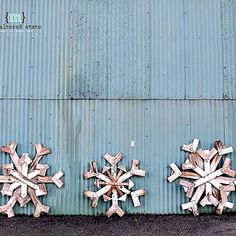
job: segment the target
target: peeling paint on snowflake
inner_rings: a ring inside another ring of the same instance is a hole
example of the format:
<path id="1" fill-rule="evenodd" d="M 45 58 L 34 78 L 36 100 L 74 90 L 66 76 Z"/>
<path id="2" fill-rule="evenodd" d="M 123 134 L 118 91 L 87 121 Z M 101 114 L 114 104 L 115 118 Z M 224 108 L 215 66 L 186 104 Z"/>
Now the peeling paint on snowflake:
<path id="1" fill-rule="evenodd" d="M 182 150 L 183 150 L 189 153 L 187 160 L 182 164 L 182 168 L 180 170 L 174 162 L 170 166 L 172 170 L 172 175 L 168 177 L 168 181 L 171 182 L 180 177 L 180 183 L 190 201 L 182 204 L 182 209 L 185 210 L 187 209 L 193 212 L 194 215 L 199 215 L 199 210 L 198 208 L 199 204 L 203 207 L 210 205 L 215 205 L 217 214 L 222 214 L 223 210 L 227 208 L 233 208 L 233 203 L 228 201 L 228 196 L 231 191 L 235 191 L 235 186 L 236 182 L 235 175 L 235 171 L 230 168 L 231 160 L 229 157 L 222 157 L 233 152 L 233 148 L 224 146 L 223 145 L 220 140 L 215 142 L 215 146 L 210 150 L 203 150 L 197 146 L 200 144 L 198 139 L 194 139 L 191 144 L 182 146 Z"/>
<path id="2" fill-rule="evenodd" d="M 0 212 L 5 213 L 10 217 L 14 217 L 14 210 L 13 212 L 14 205 L 18 202 L 21 207 L 26 207 L 29 202 L 32 201 L 35 207 L 34 217 L 39 217 L 41 212 L 48 213 L 49 207 L 41 203 L 38 197 L 41 196 L 47 195 L 46 184 L 54 183 L 57 187 L 61 188 L 63 184 L 62 180 L 60 178 L 64 175 L 60 170 L 53 176 L 46 176 L 46 172 L 49 167 L 47 164 L 41 164 L 39 163 L 43 156 L 48 154 L 51 152 L 49 148 L 44 147 L 40 144 L 35 144 L 36 154 L 33 160 L 29 157 L 28 153 L 23 153 L 22 157 L 19 157 L 16 151 L 17 146 L 16 142 L 12 142 L 9 146 L 3 146 L 2 151 L 9 154 L 13 163 L 2 165 L 3 173 L 0 177 L 0 183 L 3 183 L 3 187 L 1 191 L 2 195 L 6 195 L 10 196 L 10 198 L 6 205 L 0 206 Z"/>
<path id="3" fill-rule="evenodd" d="M 140 206 L 140 202 L 139 197 L 145 195 L 145 190 L 141 189 L 134 191 L 130 190 L 135 184 L 129 179 L 133 176 L 139 176 L 144 177 L 146 171 L 139 169 L 139 160 L 132 160 L 131 170 L 127 171 L 125 165 L 117 166 L 123 157 L 122 153 L 117 153 L 115 157 L 107 153 L 103 158 L 112 166 L 104 166 L 101 174 L 98 170 L 97 165 L 95 161 L 91 162 L 90 165 L 91 166 L 90 171 L 84 173 L 84 178 L 87 179 L 91 178 L 95 178 L 94 184 L 98 187 L 99 191 L 93 192 L 88 190 L 84 191 L 85 196 L 91 198 L 92 202 L 92 207 L 97 207 L 99 198 L 103 195 L 104 202 L 112 200 L 112 204 L 106 213 L 109 218 L 112 214 L 117 213 L 121 218 L 125 213 L 118 204 L 118 201 L 126 201 L 128 195 L 131 195 L 132 200 L 135 207 Z"/>

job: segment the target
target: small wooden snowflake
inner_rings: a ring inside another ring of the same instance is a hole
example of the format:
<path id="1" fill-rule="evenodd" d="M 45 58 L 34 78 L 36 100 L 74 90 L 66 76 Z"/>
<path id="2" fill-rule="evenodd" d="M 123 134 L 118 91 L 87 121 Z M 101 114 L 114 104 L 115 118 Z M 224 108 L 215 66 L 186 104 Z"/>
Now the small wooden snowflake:
<path id="1" fill-rule="evenodd" d="M 107 153 L 103 158 L 111 165 L 110 167 L 106 166 L 103 167 L 102 173 L 99 172 L 95 161 L 91 162 L 90 165 L 91 167 L 89 172 L 84 173 L 84 178 L 87 179 L 91 178 L 95 178 L 95 185 L 100 189 L 96 192 L 94 192 L 87 190 L 84 192 L 85 196 L 91 198 L 92 202 L 92 207 L 97 207 L 98 201 L 101 196 L 103 196 L 104 202 L 112 200 L 112 205 L 105 214 L 109 217 L 114 213 L 117 213 L 121 218 L 125 212 L 118 206 L 118 201 L 126 201 L 127 195 L 131 195 L 132 200 L 135 207 L 140 206 L 139 197 L 145 194 L 144 189 L 140 189 L 135 191 L 130 191 L 134 184 L 130 179 L 133 175 L 140 176 L 145 176 L 145 171 L 138 168 L 139 162 L 138 160 L 133 160 L 131 168 L 128 172 L 125 166 L 117 166 L 118 162 L 120 162 L 123 157 L 122 153 L 117 153 L 115 157 Z"/>

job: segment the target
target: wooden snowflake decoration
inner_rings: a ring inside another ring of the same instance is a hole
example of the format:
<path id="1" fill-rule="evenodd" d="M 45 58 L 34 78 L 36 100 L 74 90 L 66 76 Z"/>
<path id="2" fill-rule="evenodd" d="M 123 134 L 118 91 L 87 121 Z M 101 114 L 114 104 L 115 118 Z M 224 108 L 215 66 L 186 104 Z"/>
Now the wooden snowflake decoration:
<path id="1" fill-rule="evenodd" d="M 198 148 L 199 140 L 195 138 L 192 143 L 188 145 L 183 145 L 182 150 L 189 152 L 189 156 L 182 166 L 182 171 L 173 162 L 170 166 L 173 171 L 172 175 L 168 177 L 168 181 L 171 182 L 180 177 L 180 185 L 183 186 L 185 192 L 187 197 L 190 198 L 189 202 L 182 204 L 182 209 L 185 210 L 187 209 L 193 212 L 194 215 L 199 215 L 198 203 L 204 207 L 207 205 L 214 205 L 216 208 L 216 213 L 221 215 L 225 208 L 233 208 L 233 203 L 229 202 L 227 198 L 231 191 L 235 191 L 235 184 L 236 182 L 234 177 L 236 172 L 230 168 L 231 159 L 229 157 L 225 157 L 223 161 L 222 158 L 225 155 L 233 152 L 233 148 L 223 146 L 220 140 L 215 142 L 215 146 L 210 150 L 203 150 L 200 148 Z M 184 179 L 191 179 L 194 181 L 188 181 Z M 223 163 L 222 167 L 217 167 L 221 165 Z"/>
<path id="2" fill-rule="evenodd" d="M 32 201 L 35 207 L 34 217 L 39 217 L 41 212 L 48 213 L 49 207 L 41 203 L 38 196 L 42 196 L 47 195 L 46 184 L 52 183 L 56 184 L 58 188 L 62 187 L 63 183 L 60 179 L 64 174 L 59 170 L 54 176 L 46 176 L 46 172 L 49 167 L 47 164 L 39 164 L 39 163 L 43 156 L 50 153 L 50 149 L 39 144 L 35 144 L 36 154 L 33 160 L 29 157 L 28 153 L 23 153 L 23 157 L 19 158 L 16 150 L 17 145 L 16 142 L 12 142 L 9 146 L 3 146 L 2 151 L 9 154 L 13 163 L 7 164 L 2 164 L 3 174 L 4 175 L 0 175 L 0 183 L 3 183 L 3 187 L 1 191 L 2 195 L 6 195 L 11 196 L 7 204 L 0 207 L 0 212 L 6 213 L 10 217 L 14 216 L 13 206 L 18 202 L 21 207 L 26 207 L 28 202 Z"/>
<path id="3" fill-rule="evenodd" d="M 92 207 L 97 207 L 98 201 L 101 196 L 103 196 L 104 202 L 112 200 L 112 205 L 105 214 L 109 217 L 114 213 L 117 213 L 121 218 L 125 212 L 118 206 L 118 201 L 126 201 L 127 195 L 131 195 L 132 200 L 135 207 L 140 206 L 140 202 L 139 197 L 145 194 L 144 189 L 140 189 L 135 191 L 130 191 L 134 184 L 130 179 L 133 175 L 145 177 L 145 171 L 138 168 L 139 164 L 139 160 L 133 160 L 131 168 L 128 172 L 124 165 L 118 167 L 117 165 L 123 157 L 122 153 L 117 153 L 115 157 L 107 153 L 103 158 L 111 165 L 110 167 L 106 166 L 103 167 L 102 173 L 99 172 L 95 161 L 91 162 L 90 165 L 91 166 L 90 171 L 84 173 L 84 178 L 87 179 L 92 178 L 96 178 L 94 184 L 98 187 L 99 191 L 93 192 L 88 190 L 84 191 L 85 196 L 91 198 L 92 202 Z"/>

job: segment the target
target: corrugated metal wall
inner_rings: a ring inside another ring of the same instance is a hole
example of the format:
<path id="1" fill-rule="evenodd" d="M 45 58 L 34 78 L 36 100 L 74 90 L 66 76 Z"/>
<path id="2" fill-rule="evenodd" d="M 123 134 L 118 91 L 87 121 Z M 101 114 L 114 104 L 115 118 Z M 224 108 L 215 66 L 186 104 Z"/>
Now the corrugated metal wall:
<path id="1" fill-rule="evenodd" d="M 182 190 L 176 182 L 168 184 L 166 178 L 170 172 L 168 166 L 173 161 L 179 164 L 184 160 L 185 154 L 180 151 L 180 146 L 195 137 L 200 138 L 202 147 L 209 149 L 216 139 L 220 139 L 226 144 L 236 147 L 236 63 L 236 1 L 232 0 L 83 0 L 53 0 L 49 1 L 25 0 L 2 0 L 0 8 L 0 24 L 4 24 L 6 12 L 25 12 L 27 24 L 40 24 L 43 28 L 30 32 L 18 32 L 0 31 L 0 108 L 1 114 L 0 137 L 0 145 L 6 144 L 15 139 L 19 144 L 18 153 L 29 152 L 31 156 L 35 153 L 32 144 L 40 142 L 52 148 L 52 154 L 42 159 L 51 165 L 50 174 L 61 168 L 65 174 L 65 185 L 62 190 L 50 185 L 48 196 L 43 198 L 43 202 L 51 207 L 50 214 L 102 214 L 109 204 L 100 204 L 97 210 L 91 209 L 89 200 L 83 197 L 83 189 L 94 189 L 93 181 L 83 180 L 82 173 L 87 170 L 89 161 L 96 159 L 100 168 L 105 163 L 102 157 L 106 152 L 115 153 L 122 150 L 124 157 L 122 163 L 130 165 L 133 158 L 141 159 L 141 167 L 147 169 L 147 176 L 143 178 L 135 178 L 137 188 L 144 186 L 148 194 L 141 201 L 143 206 L 133 209 L 131 201 L 121 205 L 130 213 L 183 213 L 179 205 L 186 201 Z M 34 208 L 24 209 L 17 208 L 17 213 L 31 213 Z M 7 155 L 1 153 L 2 163 L 11 161 Z M 233 166 L 236 169 L 236 154 L 232 154 Z M 130 147 L 131 140 L 135 140 L 135 147 Z M 6 197 L 0 197 L 0 202 L 6 202 Z M 233 193 L 232 201 L 236 202 L 236 194 Z"/>

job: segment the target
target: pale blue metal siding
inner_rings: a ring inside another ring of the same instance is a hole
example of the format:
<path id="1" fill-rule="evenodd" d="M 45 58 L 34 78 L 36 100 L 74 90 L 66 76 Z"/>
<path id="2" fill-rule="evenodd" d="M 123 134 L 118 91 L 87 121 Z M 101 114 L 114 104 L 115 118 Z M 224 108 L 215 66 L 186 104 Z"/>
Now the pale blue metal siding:
<path id="1" fill-rule="evenodd" d="M 106 152 L 115 153 L 122 150 L 124 157 L 122 163 L 130 165 L 132 159 L 136 158 L 141 161 L 141 167 L 147 169 L 147 176 L 143 178 L 135 178 L 136 188 L 144 186 L 147 192 L 146 196 L 140 200 L 144 203 L 138 208 L 133 208 L 131 202 L 122 205 L 129 213 L 183 213 L 179 205 L 186 201 L 182 190 L 176 182 L 169 184 L 166 179 L 170 172 L 168 165 L 173 161 L 180 164 L 187 155 L 179 150 L 182 144 L 190 142 L 193 137 L 201 138 L 201 144 L 203 148 L 210 148 L 216 139 L 220 139 L 226 144 L 235 146 L 236 134 L 235 124 L 236 120 L 236 101 L 210 100 L 197 100 L 193 101 L 181 100 L 101 100 L 75 100 L 71 101 L 43 100 L 28 101 L 16 100 L 1 100 L 0 109 L 2 111 L 0 143 L 5 145 L 11 140 L 17 140 L 19 144 L 19 153 L 28 151 L 32 157 L 35 152 L 32 144 L 40 142 L 52 148 L 52 154 L 44 157 L 42 162 L 51 165 L 50 174 L 60 169 L 65 173 L 65 185 L 62 189 L 58 189 L 54 186 L 50 186 L 48 196 L 43 198 L 44 202 L 50 205 L 52 214 L 100 214 L 107 208 L 109 204 L 101 204 L 97 210 L 92 209 L 88 200 L 82 196 L 83 189 L 95 189 L 92 180 L 83 180 L 83 172 L 89 168 L 88 162 L 95 159 L 101 169 L 105 161 L 101 158 Z M 7 155 L 1 153 L 2 163 L 11 161 Z M 232 156 L 232 167 L 236 169 L 236 152 Z M 131 140 L 135 140 L 135 147 L 130 146 Z M 17 209 L 22 213 L 27 213 L 26 209 Z M 232 201 L 236 202 L 236 196 L 233 192 Z M 1 202 L 5 201 L 7 197 L 1 197 Z"/>
<path id="2" fill-rule="evenodd" d="M 1 23 L 4 23 L 6 11 L 18 12 L 24 10 L 26 17 L 26 23 L 40 24 L 43 29 L 32 32 L 5 33 L 1 32 L 0 37 L 1 62 L 0 67 L 2 81 L 0 98 L 49 99 L 90 98 L 114 99 L 118 98 L 133 99 L 183 99 L 187 98 L 196 99 L 221 99 L 225 97 L 233 98 L 236 92 L 235 79 L 235 1 L 217 0 L 194 0 L 190 1 L 182 0 L 119 0 L 115 1 L 99 0 L 84 1 L 70 0 L 65 1 L 59 0 L 46 1 L 22 0 L 13 5 L 14 1 L 3 0 L 1 6 Z"/>
<path id="3" fill-rule="evenodd" d="M 186 1 L 185 8 L 185 14 L 186 18 L 185 22 L 186 52 L 186 97 L 189 98 L 208 98 L 206 99 L 222 98 L 224 90 L 223 64 L 222 53 L 222 34 L 221 1 L 211 0 L 200 0 L 196 1 Z"/>
<path id="4" fill-rule="evenodd" d="M 50 185 L 48 196 L 43 198 L 43 202 L 51 207 L 51 214 L 102 214 L 109 204 L 100 204 L 97 210 L 92 209 L 89 200 L 83 197 L 83 189 L 94 189 L 93 181 L 83 180 L 83 172 L 87 170 L 89 161 L 96 160 L 100 168 L 105 163 L 102 157 L 107 151 L 114 154 L 120 150 L 124 155 L 122 163 L 130 165 L 133 158 L 141 160 L 141 167 L 147 170 L 146 178 L 135 178 L 136 188 L 146 187 L 146 195 L 141 200 L 142 206 L 134 209 L 130 200 L 122 205 L 128 213 L 184 213 L 179 205 L 186 201 L 182 190 L 176 182 L 169 184 L 166 179 L 170 172 L 168 165 L 173 161 L 179 164 L 183 161 L 186 154 L 180 151 L 181 144 L 190 142 L 193 137 L 200 138 L 202 148 L 210 148 L 216 139 L 221 139 L 226 145 L 232 145 L 236 150 L 236 101 L 236 44 L 236 1 L 232 0 L 82 0 L 42 0 L 2 0 L 0 10 L 0 25 L 4 23 L 5 12 L 25 12 L 27 24 L 40 24 L 42 29 L 32 32 L 0 32 L 0 108 L 1 114 L 0 137 L 0 145 L 8 144 L 13 139 L 19 143 L 19 153 L 28 151 L 32 157 L 34 153 L 33 144 L 39 142 L 52 148 L 52 154 L 43 158 L 42 162 L 51 165 L 50 174 L 61 168 L 65 175 L 65 184 L 62 190 Z M 33 207 L 26 209 L 17 208 L 18 213 L 32 214 Z M 236 169 L 236 151 L 232 156 L 232 167 Z M 1 153 L 2 163 L 9 162 L 9 157 Z M 236 196 L 233 192 L 231 200 L 236 203 Z M 6 197 L 0 197 L 0 202 L 6 202 Z M 132 140 L 136 141 L 133 148 L 130 144 Z M 205 212 L 211 212 L 210 207 Z"/>
<path id="5" fill-rule="evenodd" d="M 165 99 L 169 98 L 176 99 L 185 99 L 186 88 L 185 84 L 186 78 L 185 71 L 186 57 L 185 47 L 186 49 L 184 14 L 184 1 L 180 0 L 174 1 L 164 1 L 166 0 L 156 1 L 150 1 L 150 67 L 151 65 L 150 88 L 151 98 L 158 98 Z"/>
<path id="6" fill-rule="evenodd" d="M 224 65 L 224 89 L 225 98 L 235 99 L 236 97 L 236 49 L 235 45 L 236 37 L 236 2 L 234 1 L 227 0 L 222 2 L 222 19 L 223 41 L 224 59 L 223 57 Z"/>

